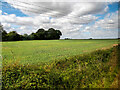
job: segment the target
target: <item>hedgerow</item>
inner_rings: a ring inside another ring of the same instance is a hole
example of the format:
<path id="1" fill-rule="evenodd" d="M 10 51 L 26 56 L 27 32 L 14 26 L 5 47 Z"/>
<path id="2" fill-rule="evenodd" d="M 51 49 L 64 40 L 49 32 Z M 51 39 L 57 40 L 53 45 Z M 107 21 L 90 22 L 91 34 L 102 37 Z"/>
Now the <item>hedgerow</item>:
<path id="1" fill-rule="evenodd" d="M 11 64 L 7 65 L 3 65 L 2 74 L 2 89 L 31 89 L 50 88 L 55 88 L 53 89 L 64 88 L 70 89 L 77 88 L 110 88 L 114 82 L 114 81 L 118 74 L 118 67 L 117 63 L 114 63 L 115 64 L 113 68 L 113 63 L 110 63 L 117 61 L 118 58 L 114 58 L 113 60 L 113 57 L 117 57 L 118 50 L 118 46 L 117 46 L 110 49 L 94 51 L 94 52 L 87 54 L 79 55 L 71 57 L 66 58 L 61 60 L 57 60 L 49 63 L 39 64 L 30 64 L 22 65 L 18 63 Z"/>

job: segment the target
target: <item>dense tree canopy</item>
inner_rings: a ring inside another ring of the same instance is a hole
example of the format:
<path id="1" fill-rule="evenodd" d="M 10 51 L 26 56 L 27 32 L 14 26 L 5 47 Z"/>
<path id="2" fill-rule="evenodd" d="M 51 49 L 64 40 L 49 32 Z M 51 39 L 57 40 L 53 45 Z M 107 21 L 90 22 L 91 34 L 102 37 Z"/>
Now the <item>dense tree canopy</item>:
<path id="1" fill-rule="evenodd" d="M 16 41 L 21 40 L 21 36 L 15 31 L 12 31 L 7 34 L 8 36 L 8 41 Z"/>
<path id="2" fill-rule="evenodd" d="M 0 42 L 2 38 L 2 31 L 3 29 L 1 23 L 0 26 Z"/>
<path id="3" fill-rule="evenodd" d="M 3 37 L 1 38 L 3 41 L 7 41 L 8 37 L 7 36 L 7 32 L 4 30 L 2 25 L 0 23 L 0 37 Z"/>
<path id="4" fill-rule="evenodd" d="M 0 27 L 0 31 L 2 34 L 2 41 L 12 41 L 27 40 L 49 40 L 60 39 L 60 37 L 62 34 L 60 30 L 56 30 L 53 28 L 49 28 L 47 31 L 42 28 L 37 30 L 37 32 L 35 33 L 31 33 L 29 36 L 28 34 L 20 35 L 15 31 L 12 31 L 8 33 L 4 30 L 3 29 L 1 25 Z"/>

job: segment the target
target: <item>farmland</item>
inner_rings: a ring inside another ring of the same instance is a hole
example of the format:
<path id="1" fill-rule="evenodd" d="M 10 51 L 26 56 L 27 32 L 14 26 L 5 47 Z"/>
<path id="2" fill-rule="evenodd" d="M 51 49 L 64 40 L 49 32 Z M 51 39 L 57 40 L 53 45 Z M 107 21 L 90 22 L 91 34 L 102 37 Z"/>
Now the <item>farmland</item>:
<path id="1" fill-rule="evenodd" d="M 17 60 L 18 61 L 22 64 L 34 64 L 44 62 L 51 62 L 53 60 L 57 60 L 66 58 L 71 56 L 78 55 L 91 52 L 98 49 L 107 48 L 111 47 L 113 44 L 117 44 L 119 42 L 116 40 L 35 40 L 31 41 L 24 41 L 8 42 L 2 42 L 2 51 L 3 63 L 13 62 Z"/>
<path id="2" fill-rule="evenodd" d="M 119 69 L 120 63 L 118 60 L 118 56 L 120 48 L 117 46 L 118 42 L 118 40 L 46 40 L 48 41 L 43 40 L 26 41 L 8 42 L 2 42 L 2 54 L 3 58 L 2 79 L 2 89 L 33 89 L 48 88 L 46 89 L 52 88 L 56 90 L 59 88 L 73 89 L 88 88 L 118 88 L 118 78 L 120 74 Z"/>

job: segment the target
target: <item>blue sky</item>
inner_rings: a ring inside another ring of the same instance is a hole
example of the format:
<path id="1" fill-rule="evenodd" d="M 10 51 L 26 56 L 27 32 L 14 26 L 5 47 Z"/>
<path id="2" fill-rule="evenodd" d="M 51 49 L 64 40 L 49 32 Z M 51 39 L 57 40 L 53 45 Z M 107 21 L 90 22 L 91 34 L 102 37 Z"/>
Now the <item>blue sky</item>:
<path id="1" fill-rule="evenodd" d="M 30 3 L 30 6 L 26 4 L 21 4 L 19 5 L 21 6 L 23 5 L 23 7 L 16 7 L 14 4 L 9 1 L 2 3 L 2 17 L 1 22 L 8 33 L 9 32 L 13 30 L 14 30 L 21 34 L 27 33 L 29 34 L 36 31 L 37 29 L 42 28 L 49 29 L 47 28 L 53 27 L 53 28 L 61 30 L 63 33 L 62 39 L 63 38 L 67 37 L 76 38 L 88 38 L 92 37 L 97 38 L 97 37 L 106 38 L 114 37 L 116 38 L 118 33 L 117 32 L 117 26 L 118 22 L 116 21 L 118 16 L 118 3 L 116 2 L 107 4 L 103 2 L 104 3 L 80 3 L 80 5 L 77 3 L 73 4 L 75 5 L 69 4 L 71 5 L 64 3 L 62 6 L 61 3 L 58 7 L 58 5 L 51 6 L 53 5 L 50 5 L 46 4 L 43 6 L 48 5 L 44 8 L 39 8 L 33 4 Z M 53 11 L 47 10 L 46 7 L 51 9 L 51 7 Z M 33 13 L 30 11 L 37 11 L 38 13 Z M 109 32 L 110 35 L 105 35 L 106 32 Z M 52 12 L 57 12 L 61 14 L 55 14 Z M 59 18 L 54 17 L 54 15 L 57 16 L 59 16 Z M 30 29 L 30 24 L 32 24 L 31 27 Z M 41 3 L 37 5 L 42 5 Z M 54 11 L 53 7 L 56 9 Z M 51 14 L 54 14 L 52 17 Z M 43 13 L 43 15 L 41 14 L 40 13 Z M 65 13 L 62 12 L 65 11 Z M 99 32 L 100 34 L 100 35 L 98 34 Z M 92 31 L 91 29 L 92 27 Z M 102 27 L 102 31 L 101 29 Z M 107 27 L 107 31 L 106 29 Z M 70 33 L 71 31 L 71 35 Z"/>
<path id="2" fill-rule="evenodd" d="M 107 13 L 113 13 L 117 11 L 118 11 L 118 2 L 113 2 L 113 3 L 108 5 L 109 9 L 108 12 L 101 15 L 101 14 L 96 15 L 96 16 L 100 16 L 99 20 L 100 19 L 103 19 Z"/>
<path id="3" fill-rule="evenodd" d="M 2 11 L 8 14 L 16 14 L 14 15 L 22 17 L 26 16 L 28 16 L 20 11 L 20 10 L 13 7 L 9 4 L 6 2 L 1 3 L 3 4 L 2 9 Z M 4 14 L 3 12 L 2 14 Z"/>

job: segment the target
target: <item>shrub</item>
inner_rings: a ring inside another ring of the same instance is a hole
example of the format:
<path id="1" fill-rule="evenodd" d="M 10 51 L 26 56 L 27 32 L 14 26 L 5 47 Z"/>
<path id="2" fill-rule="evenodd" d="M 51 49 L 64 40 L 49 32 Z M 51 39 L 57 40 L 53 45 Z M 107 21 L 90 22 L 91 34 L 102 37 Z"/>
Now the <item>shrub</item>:
<path id="1" fill-rule="evenodd" d="M 100 50 L 84 55 L 79 55 L 67 58 L 46 64 L 32 65 L 20 65 L 19 63 L 5 66 L 3 66 L 3 70 L 2 75 L 3 76 L 2 81 L 3 86 L 2 89 L 30 89 L 49 88 L 56 88 L 54 89 L 61 88 L 101 88 L 99 87 L 109 88 L 117 74 L 118 74 L 118 70 L 116 68 L 117 66 L 114 67 L 113 73 L 109 73 L 111 72 L 110 69 L 111 65 L 108 64 L 113 55 L 111 54 L 119 47 L 115 47 L 107 50 Z"/>

